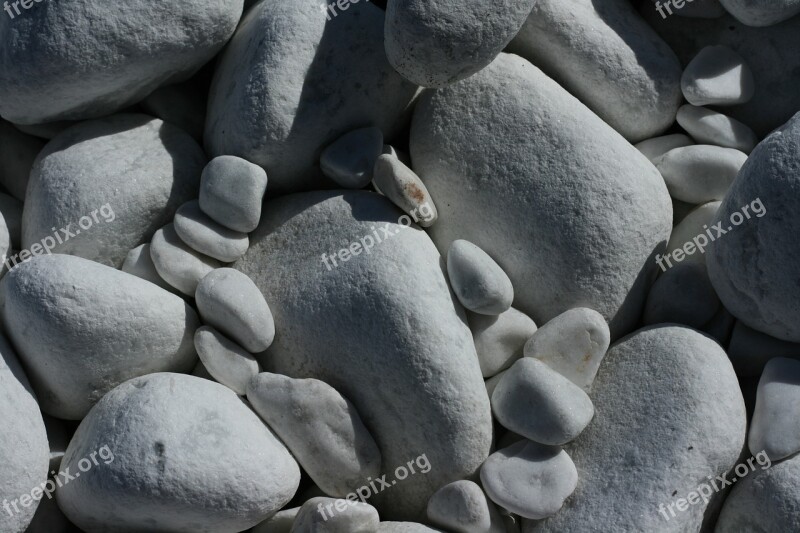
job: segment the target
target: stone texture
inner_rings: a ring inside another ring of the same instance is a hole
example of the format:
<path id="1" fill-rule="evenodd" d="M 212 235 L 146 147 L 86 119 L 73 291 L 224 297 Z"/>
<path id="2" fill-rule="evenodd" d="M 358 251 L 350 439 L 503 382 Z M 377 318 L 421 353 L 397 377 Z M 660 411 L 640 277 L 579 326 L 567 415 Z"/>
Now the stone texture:
<path id="1" fill-rule="evenodd" d="M 753 97 L 755 90 L 755 83 L 752 72 L 742 57 L 728 46 L 706 46 L 690 61 L 683 73 L 681 81 L 682 92 L 688 101 L 695 106 L 716 105 L 732 105 L 746 103 Z"/>
<path id="2" fill-rule="evenodd" d="M 748 446 L 754 456 L 763 450 L 772 461 L 781 460 L 800 451 L 800 432 L 795 422 L 800 414 L 800 361 L 775 356 L 766 364 L 758 385 L 757 399 L 749 433 Z"/>
<path id="3" fill-rule="evenodd" d="M 490 513 L 488 503 L 481 487 L 472 481 L 462 480 L 446 485 L 437 491 L 428 502 L 427 517 L 433 523 L 455 533 L 488 533 L 491 523 Z"/>
<path id="4" fill-rule="evenodd" d="M 484 251 L 469 241 L 458 239 L 451 243 L 447 253 L 447 268 L 449 280 L 452 288 L 462 305 L 472 312 L 489 315 L 498 315 L 508 310 L 513 300 L 514 292 L 511 282 L 507 275 L 497 263 Z"/>
<path id="5" fill-rule="evenodd" d="M 202 212 L 197 201 L 193 200 L 182 205 L 177 211 L 174 218 L 174 229 L 182 241 L 198 252 L 223 262 L 229 263 L 235 261 L 245 253 L 249 245 L 249 240 L 247 234 L 235 231 L 219 224 Z"/>
<path id="6" fill-rule="evenodd" d="M 166 282 L 158 273 L 152 260 L 150 253 L 150 244 L 146 243 L 132 249 L 127 255 L 121 268 L 122 271 L 148 281 L 162 288 L 171 292 L 177 292 L 177 290 Z"/>
<path id="7" fill-rule="evenodd" d="M 213 270 L 221 266 L 220 262 L 215 259 L 205 256 L 191 248 L 181 240 L 174 228 L 174 224 L 169 224 L 155 232 L 151 243 L 150 252 L 153 263 L 159 275 L 173 287 L 185 295 L 193 297 L 200 281 Z"/>
<path id="8" fill-rule="evenodd" d="M 694 144 L 691 138 L 684 134 L 671 134 L 657 137 L 641 141 L 634 146 L 652 162 L 673 149 L 691 145 Z"/>
<path id="9" fill-rule="evenodd" d="M 723 198 L 747 159 L 747 154 L 734 149 L 708 145 L 695 145 L 671 150 L 656 161 L 656 167 L 662 175 L 671 196 L 676 199 L 693 204 L 699 204 Z"/>
<path id="10" fill-rule="evenodd" d="M 262 203 L 268 181 L 265 170 L 241 158 L 223 155 L 214 158 L 207 164 L 202 173 L 199 196 L 199 204 L 201 209 L 216 222 L 233 230 L 248 233 L 257 228 L 261 215 Z"/>
<path id="11" fill-rule="evenodd" d="M 195 331 L 194 338 L 194 345 L 203 366 L 216 381 L 230 388 L 240 396 L 245 396 L 248 382 L 260 372 L 260 366 L 253 356 L 244 349 L 209 326 L 202 326 Z"/>
<path id="12" fill-rule="evenodd" d="M 377 510 L 370 505 L 362 502 L 320 497 L 309 499 L 302 505 L 298 513 L 291 530 L 292 533 L 304 533 L 308 532 L 321 533 L 375 533 L 378 527 L 379 519 Z M 331 513 L 325 508 L 330 505 Z"/>
<path id="13" fill-rule="evenodd" d="M 758 142 L 758 138 L 750 128 L 738 121 L 725 115 L 703 108 L 690 105 L 684 105 L 678 110 L 677 121 L 699 144 L 708 144 L 735 149 L 748 154 L 754 149 Z"/>
<path id="14" fill-rule="evenodd" d="M 525 344 L 537 330 L 536 324 L 528 316 L 511 307 L 506 311 L 498 315 L 484 315 L 473 313 L 468 313 L 468 322 L 472 331 L 474 343 L 483 375 L 486 378 L 493 376 L 506 369 L 517 359 L 523 355 L 523 348 Z"/>

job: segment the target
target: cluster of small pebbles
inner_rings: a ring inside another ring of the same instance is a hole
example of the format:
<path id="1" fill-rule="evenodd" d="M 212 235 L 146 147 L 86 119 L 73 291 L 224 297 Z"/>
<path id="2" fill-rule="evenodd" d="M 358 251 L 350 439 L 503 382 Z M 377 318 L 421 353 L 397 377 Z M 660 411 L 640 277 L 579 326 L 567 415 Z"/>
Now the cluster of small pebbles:
<path id="1" fill-rule="evenodd" d="M 0 532 L 349 533 L 800 532 L 800 117 L 800 3 L 796 0 L 530 0 L 452 3 L 441 0 L 186 0 L 175 2 L 76 0 L 5 1 L 0 12 L 0 525 Z"/>

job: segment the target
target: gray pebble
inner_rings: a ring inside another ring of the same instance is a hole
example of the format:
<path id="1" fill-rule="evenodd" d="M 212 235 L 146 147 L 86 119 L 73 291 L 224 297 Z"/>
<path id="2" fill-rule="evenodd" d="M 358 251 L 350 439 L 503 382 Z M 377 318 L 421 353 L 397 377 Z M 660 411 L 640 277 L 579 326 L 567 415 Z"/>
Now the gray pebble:
<path id="1" fill-rule="evenodd" d="M 150 252 L 153 263 L 159 275 L 172 286 L 187 296 L 194 296 L 199 281 L 213 270 L 221 266 L 217 260 L 203 255 L 195 251 L 182 241 L 175 230 L 173 224 L 169 224 L 155 232 L 151 243 Z"/>
<path id="2" fill-rule="evenodd" d="M 734 105 L 748 102 L 754 96 L 755 88 L 753 74 L 744 59 L 734 50 L 728 46 L 719 45 L 704 47 L 692 60 L 687 66 L 682 76 L 681 83 L 683 94 L 693 106 L 718 105 Z"/>
<path id="3" fill-rule="evenodd" d="M 250 533 L 291 533 L 292 526 L 299 512 L 300 507 L 295 507 L 290 509 L 285 509 L 278 512 L 270 518 L 266 520 L 252 529 Z"/>
<path id="4" fill-rule="evenodd" d="M 230 156 L 220 156 L 211 160 L 203 170 L 200 184 L 199 203 L 201 210 L 218 223 L 233 230 L 248 234 L 256 228 L 261 217 L 262 203 L 268 181 L 266 173 L 262 168 L 238 157 Z"/>
<path id="5" fill-rule="evenodd" d="M 209 326 L 202 326 L 195 331 L 194 338 L 194 346 L 205 369 L 216 381 L 230 388 L 240 396 L 245 396 L 249 381 L 260 372 L 260 366 L 253 356 L 244 349 Z"/>
<path id="6" fill-rule="evenodd" d="M 374 166 L 373 183 L 377 190 L 387 197 L 402 210 L 413 218 L 416 223 L 423 227 L 431 227 L 436 221 L 438 215 L 435 205 L 427 189 L 418 176 L 395 155 L 383 154 L 378 157 Z"/>
<path id="7" fill-rule="evenodd" d="M 523 348 L 526 342 L 537 330 L 536 324 L 526 315 L 512 307 L 498 315 L 485 315 L 469 312 L 467 315 L 483 376 L 487 378 L 495 375 L 509 367 L 514 361 L 522 356 Z"/>
<path id="8" fill-rule="evenodd" d="M 707 144 L 735 149 L 747 154 L 751 152 L 759 142 L 755 133 L 748 127 L 735 119 L 708 109 L 687 104 L 680 108 L 677 115 L 677 121 L 699 144 Z"/>
<path id="9" fill-rule="evenodd" d="M 670 134 L 648 139 L 635 144 L 635 147 L 652 162 L 673 149 L 691 145 L 694 144 L 691 138 L 684 134 Z"/>
<path id="10" fill-rule="evenodd" d="M 431 523 L 456 533 L 489 533 L 491 522 L 489 505 L 481 487 L 469 480 L 461 480 L 447 484 L 434 493 L 428 503 L 427 516 Z"/>
<path id="11" fill-rule="evenodd" d="M 460 239 L 452 242 L 447 253 L 447 270 L 452 288 L 462 305 L 472 312 L 489 315 L 499 315 L 509 309 L 514 297 L 514 290 L 510 280 L 501 267 L 485 252 L 477 246 L 466 240 Z"/>
<path id="12" fill-rule="evenodd" d="M 773 461 L 781 460 L 800 451 L 800 427 L 795 423 L 800 417 L 800 360 L 775 357 L 766 364 L 758 385 L 757 398 L 749 432 L 748 445 L 751 454 L 755 455 L 763 451 Z"/>
<path id="13" fill-rule="evenodd" d="M 695 145 L 671 150 L 657 160 L 655 164 L 662 175 L 672 197 L 685 202 L 696 204 L 722 199 L 748 157 L 746 154 L 734 149 L 708 145 Z"/>
<path id="14" fill-rule="evenodd" d="M 249 245 L 249 240 L 247 234 L 232 230 L 217 223 L 200 210 L 198 201 L 193 200 L 182 205 L 177 211 L 174 218 L 174 229 L 183 242 L 187 244 L 196 251 L 226 263 L 235 261 L 245 253 Z"/>
<path id="15" fill-rule="evenodd" d="M 322 151 L 320 158 L 320 166 L 324 174 L 343 188 L 352 189 L 360 189 L 364 187 L 372 180 L 375 163 L 383 150 L 383 135 L 379 129 L 374 127 L 370 127 L 351 131 L 341 136 Z"/>
<path id="16" fill-rule="evenodd" d="M 317 497 L 309 500 L 302 505 L 292 526 L 291 533 L 376 533 L 379 520 L 378 511 L 370 505 L 362 502 L 322 497 Z"/>

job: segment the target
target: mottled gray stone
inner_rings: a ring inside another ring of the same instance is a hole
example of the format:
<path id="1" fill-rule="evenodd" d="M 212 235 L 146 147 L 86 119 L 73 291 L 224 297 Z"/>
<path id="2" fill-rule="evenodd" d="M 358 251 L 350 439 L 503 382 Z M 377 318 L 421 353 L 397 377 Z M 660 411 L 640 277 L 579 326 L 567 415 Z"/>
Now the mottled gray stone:
<path id="1" fill-rule="evenodd" d="M 376 533 L 379 521 L 378 511 L 372 506 L 362 502 L 340 499 L 317 497 L 309 500 L 302 505 L 293 524 L 291 533 Z"/>
<path id="2" fill-rule="evenodd" d="M 689 63 L 683 73 L 681 81 L 682 92 L 689 103 L 696 106 L 717 105 L 734 105 L 748 102 L 753 97 L 755 90 L 755 83 L 752 72 L 743 58 L 734 49 L 721 45 L 704 47 Z"/>
<path id="3" fill-rule="evenodd" d="M 694 144 L 691 138 L 684 134 L 671 134 L 652 138 L 637 143 L 635 147 L 652 162 L 673 149 Z"/>
<path id="4" fill-rule="evenodd" d="M 514 297 L 514 291 L 510 280 L 507 275 L 497 263 L 484 251 L 469 241 L 458 239 L 451 243 L 447 253 L 447 270 L 451 286 L 462 305 L 472 312 L 489 315 L 499 315 L 509 309 Z"/>
<path id="5" fill-rule="evenodd" d="M 758 142 L 758 138 L 750 128 L 735 119 L 708 109 L 686 104 L 678 110 L 677 121 L 699 144 L 707 144 L 736 149 L 744 153 L 748 154 L 754 149 Z"/>
<path id="6" fill-rule="evenodd" d="M 195 331 L 194 338 L 194 346 L 204 367 L 216 381 L 230 388 L 240 396 L 245 396 L 248 382 L 260 372 L 260 366 L 253 356 L 244 349 L 209 326 L 202 326 Z"/>
<path id="7" fill-rule="evenodd" d="M 383 135 L 379 128 L 369 127 L 351 131 L 341 136 L 323 150 L 320 156 L 320 167 L 323 173 L 341 187 L 351 189 L 360 189 L 368 185 L 372 178 L 376 160 L 381 154 L 383 150 Z"/>
<path id="8" fill-rule="evenodd" d="M 433 494 L 427 505 L 427 517 L 432 523 L 455 533 L 488 533 L 491 523 L 489 505 L 481 487 L 469 480 L 461 480 L 445 485 Z"/>
<path id="9" fill-rule="evenodd" d="M 230 229 L 217 223 L 200 210 L 198 201 L 192 200 L 179 207 L 174 218 L 174 229 L 183 242 L 187 244 L 196 251 L 223 262 L 233 262 L 242 256 L 246 251 L 249 245 L 249 240 L 247 234 L 238 232 Z"/>
<path id="10" fill-rule="evenodd" d="M 662 175 L 672 197 L 685 202 L 696 204 L 722 199 L 747 159 L 748 155 L 734 149 L 708 145 L 694 145 L 674 149 L 661 156 L 655 163 L 657 168 Z"/>
<path id="11" fill-rule="evenodd" d="M 766 364 L 758 385 L 757 398 L 749 432 L 748 443 L 749 450 L 754 456 L 763 450 L 772 461 L 781 460 L 800 451 L 800 429 L 795 422 L 800 416 L 800 361 L 775 356 Z"/>
<path id="12" fill-rule="evenodd" d="M 537 330 L 537 325 L 527 316 L 514 308 L 510 308 L 499 315 L 483 315 L 475 313 L 468 313 L 468 322 L 472 331 L 474 343 L 483 375 L 486 378 L 493 376 L 509 367 L 514 361 L 522 356 L 523 348 L 525 344 Z"/>
<path id="13" fill-rule="evenodd" d="M 800 13 L 800 1 L 796 0 L 720 0 L 725 9 L 740 21 L 746 25 L 759 27 L 770 26 L 791 18 Z"/>
<path id="14" fill-rule="evenodd" d="M 172 223 L 156 231 L 151 242 L 150 252 L 153 263 L 159 275 L 173 287 L 187 296 L 193 296 L 200 281 L 209 273 L 216 268 L 220 267 L 221 263 L 215 259 L 203 255 L 193 249 L 181 240 Z"/>
<path id="15" fill-rule="evenodd" d="M 373 181 L 375 188 L 411 217 L 422 227 L 430 227 L 436 222 L 438 215 L 435 205 L 427 189 L 418 176 L 394 154 L 382 154 L 376 161 L 374 166 Z"/>
<path id="16" fill-rule="evenodd" d="M 258 225 L 261 215 L 262 204 L 268 181 L 265 171 L 258 166 L 238 157 L 222 155 L 214 158 L 207 164 L 202 173 L 199 195 L 199 203 L 201 210 L 218 223 L 233 230 L 245 233 L 253 231 Z"/>

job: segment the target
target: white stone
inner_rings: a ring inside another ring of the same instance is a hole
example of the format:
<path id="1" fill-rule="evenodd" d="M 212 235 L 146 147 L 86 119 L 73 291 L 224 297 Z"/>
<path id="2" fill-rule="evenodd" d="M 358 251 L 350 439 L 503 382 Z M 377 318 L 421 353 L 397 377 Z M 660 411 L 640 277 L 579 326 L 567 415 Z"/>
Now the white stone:
<path id="1" fill-rule="evenodd" d="M 514 290 L 510 280 L 501 267 L 484 251 L 469 241 L 461 239 L 452 242 L 447 253 L 447 271 L 452 288 L 462 305 L 469 310 L 477 313 L 489 315 L 498 315 L 508 310 L 514 298 Z"/>
<path id="2" fill-rule="evenodd" d="M 746 154 L 734 149 L 708 145 L 695 145 L 671 150 L 657 160 L 655 165 L 662 175 L 672 197 L 685 202 L 696 204 L 722 199 L 748 157 Z"/>
<path id="3" fill-rule="evenodd" d="M 302 505 L 292 526 L 291 533 L 376 533 L 379 520 L 378 511 L 371 505 L 357 501 L 320 497 L 309 499 Z"/>
<path id="4" fill-rule="evenodd" d="M 755 133 L 749 127 L 735 119 L 708 109 L 687 104 L 680 108 L 677 115 L 677 121 L 699 144 L 707 144 L 735 149 L 747 154 L 751 152 L 759 142 Z"/>
<path id="5" fill-rule="evenodd" d="M 635 144 L 635 147 L 652 162 L 673 149 L 692 145 L 694 143 L 691 138 L 684 134 L 670 134 L 645 140 Z"/>
<path id="6" fill-rule="evenodd" d="M 202 326 L 195 331 L 194 338 L 194 345 L 201 361 L 208 372 L 216 381 L 230 388 L 240 396 L 244 396 L 247 390 L 247 386 L 251 379 L 260 372 L 260 366 L 253 356 L 244 349 L 209 326 Z"/>
<path id="7" fill-rule="evenodd" d="M 251 533 L 291 533 L 291 529 L 294 522 L 301 507 L 296 507 L 294 508 L 281 510 L 271 517 L 255 527 L 251 531 Z"/>
<path id="8" fill-rule="evenodd" d="M 223 262 L 229 263 L 235 261 L 245 253 L 249 245 L 249 240 L 247 234 L 232 230 L 217 223 L 200 210 L 198 201 L 194 200 L 184 204 L 178 208 L 174 218 L 174 229 L 182 241 L 198 252 Z"/>
<path id="9" fill-rule="evenodd" d="M 461 480 L 447 484 L 434 493 L 428 503 L 427 516 L 431 523 L 456 533 L 489 533 L 491 522 L 489 505 L 481 487 L 469 480 Z"/>
<path id="10" fill-rule="evenodd" d="M 750 451 L 754 456 L 763 450 L 772 461 L 781 460 L 800 451 L 800 428 L 795 422 L 800 416 L 800 361 L 776 356 L 767 363 L 759 381 L 756 402 L 749 433 L 748 445 Z"/>
<path id="11" fill-rule="evenodd" d="M 427 189 L 418 176 L 394 155 L 382 154 L 376 160 L 373 173 L 373 184 L 377 190 L 388 198 L 422 227 L 429 227 L 435 223 L 438 215 L 435 205 Z"/>
<path id="12" fill-rule="evenodd" d="M 213 270 L 221 266 L 220 262 L 197 252 L 182 241 L 175 230 L 173 224 L 169 224 L 155 232 L 151 243 L 150 252 L 153 263 L 159 275 L 168 283 L 182 293 L 188 296 L 193 296 L 200 280 Z"/>
<path id="13" fill-rule="evenodd" d="M 687 66 L 682 76 L 681 82 L 682 92 L 689 103 L 696 106 L 715 105 L 732 105 L 746 103 L 753 97 L 755 90 L 753 74 L 744 59 L 734 50 L 726 46 L 719 45 L 704 47 Z"/>
<path id="14" fill-rule="evenodd" d="M 218 223 L 230 229 L 244 233 L 249 233 L 257 227 L 261 216 L 262 203 L 268 181 L 266 173 L 262 168 L 238 157 L 224 155 L 212 159 L 202 171 L 199 195 L 199 204 L 202 211 Z"/>
<path id="15" fill-rule="evenodd" d="M 498 315 L 485 315 L 468 312 L 468 319 L 482 372 L 484 377 L 488 378 L 495 375 L 509 367 L 514 361 L 523 356 L 523 348 L 525 344 L 537 330 L 536 324 L 526 315 L 512 307 Z"/>

